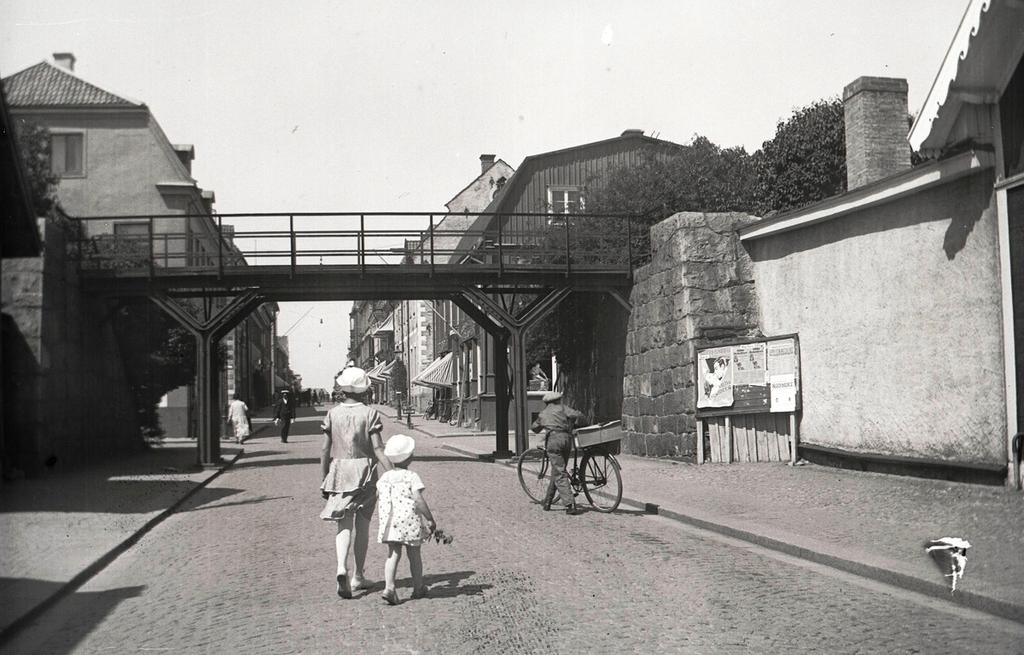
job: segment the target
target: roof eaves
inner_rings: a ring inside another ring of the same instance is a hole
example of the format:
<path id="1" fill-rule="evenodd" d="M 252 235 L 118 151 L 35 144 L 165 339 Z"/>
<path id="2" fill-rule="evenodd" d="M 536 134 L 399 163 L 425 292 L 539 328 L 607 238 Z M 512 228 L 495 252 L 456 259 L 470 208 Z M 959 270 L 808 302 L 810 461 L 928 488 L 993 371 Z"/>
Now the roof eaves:
<path id="1" fill-rule="evenodd" d="M 887 177 L 849 192 L 828 198 L 805 207 L 756 222 L 738 230 L 741 241 L 753 240 L 803 228 L 891 202 L 994 166 L 994 156 L 991 152 L 971 150 L 942 160 L 933 161 Z"/>
<path id="2" fill-rule="evenodd" d="M 986 15 L 993 13 L 993 0 L 971 0 L 951 41 L 927 96 L 907 135 L 911 148 L 928 156 L 936 156 L 944 143 L 945 135 L 936 132 L 950 130 L 962 101 L 956 93 L 951 93 L 964 62 L 972 53 L 972 45 L 979 37 L 982 21 Z M 986 20 L 986 24 L 991 24 L 993 20 Z"/>

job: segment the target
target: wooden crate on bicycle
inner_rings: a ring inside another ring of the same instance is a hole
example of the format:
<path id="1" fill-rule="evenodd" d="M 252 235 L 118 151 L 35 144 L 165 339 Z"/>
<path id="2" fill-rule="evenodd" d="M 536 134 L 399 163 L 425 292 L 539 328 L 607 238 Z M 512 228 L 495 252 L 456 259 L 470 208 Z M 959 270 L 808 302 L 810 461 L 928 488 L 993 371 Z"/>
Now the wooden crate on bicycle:
<path id="1" fill-rule="evenodd" d="M 578 428 L 575 432 L 574 441 L 574 446 L 579 449 L 584 448 L 612 454 L 619 454 L 622 436 L 621 421 L 616 419 L 615 421 Z"/>

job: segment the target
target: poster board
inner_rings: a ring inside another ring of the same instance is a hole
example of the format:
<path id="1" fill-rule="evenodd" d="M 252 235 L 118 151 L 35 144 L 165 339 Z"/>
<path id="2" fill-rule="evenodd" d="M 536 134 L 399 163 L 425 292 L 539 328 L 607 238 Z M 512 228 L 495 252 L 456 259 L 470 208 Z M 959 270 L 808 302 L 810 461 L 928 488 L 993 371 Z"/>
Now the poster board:
<path id="1" fill-rule="evenodd" d="M 697 348 L 694 361 L 697 417 L 758 413 L 785 413 L 800 410 L 799 340 L 796 334 L 776 337 L 742 340 L 705 348 Z"/>

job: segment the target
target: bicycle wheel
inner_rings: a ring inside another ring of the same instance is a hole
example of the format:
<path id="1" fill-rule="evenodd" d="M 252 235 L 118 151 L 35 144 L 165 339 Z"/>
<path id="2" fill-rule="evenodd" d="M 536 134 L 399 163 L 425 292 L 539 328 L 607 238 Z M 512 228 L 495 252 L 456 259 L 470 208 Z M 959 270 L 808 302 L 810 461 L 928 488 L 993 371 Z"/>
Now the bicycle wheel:
<path id="1" fill-rule="evenodd" d="M 589 455 L 583 465 L 582 479 L 584 493 L 588 501 L 597 511 L 606 512 L 612 512 L 618 507 L 622 496 L 622 485 L 618 462 L 612 455 L 602 454 Z"/>
<path id="2" fill-rule="evenodd" d="M 524 491 L 534 502 L 539 503 L 543 502 L 548 484 L 547 474 L 549 467 L 546 451 L 539 448 L 532 448 L 525 451 L 519 458 L 517 470 L 520 483 Z"/>

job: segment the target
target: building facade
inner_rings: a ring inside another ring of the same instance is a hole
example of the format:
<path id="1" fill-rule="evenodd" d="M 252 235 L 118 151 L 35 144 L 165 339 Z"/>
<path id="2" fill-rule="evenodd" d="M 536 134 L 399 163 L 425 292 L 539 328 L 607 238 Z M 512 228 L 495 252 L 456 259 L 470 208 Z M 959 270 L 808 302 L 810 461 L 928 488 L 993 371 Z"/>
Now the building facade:
<path id="1" fill-rule="evenodd" d="M 587 198 L 590 191 L 601 186 L 615 170 L 637 164 L 646 158 L 666 158 L 682 153 L 684 146 L 644 135 L 642 130 L 630 129 L 612 138 L 526 157 L 489 204 L 467 228 L 466 235 L 456 250 L 463 253 L 477 242 L 483 245 L 500 237 L 503 244 L 510 247 L 536 248 L 535 235 L 547 229 L 557 231 L 569 222 L 566 216 L 586 212 Z M 589 294 L 582 302 L 603 316 L 596 320 L 570 345 L 577 369 L 568 371 L 547 351 L 528 363 L 528 368 L 540 367 L 535 377 L 528 371 L 512 371 L 513 375 L 534 377 L 529 397 L 530 415 L 536 414 L 542 407 L 543 388 L 552 386 L 564 391 L 577 406 L 595 421 L 617 419 L 621 414 L 622 390 L 622 367 L 627 317 L 616 301 L 602 294 Z M 487 430 L 495 428 L 495 374 L 492 338 L 482 329 L 474 325 L 471 337 L 460 340 L 460 370 L 470 372 L 460 377 L 459 392 L 463 394 L 461 422 Z M 553 311 L 572 311 L 564 306 Z"/>
<path id="2" fill-rule="evenodd" d="M 200 188 L 190 172 L 196 151 L 192 145 L 171 143 L 146 104 L 115 94 L 79 77 L 73 70 L 77 59 L 70 53 L 55 53 L 53 61 L 43 61 L 2 80 L 15 120 L 37 123 L 49 130 L 51 171 L 59 177 L 59 205 L 72 217 L 126 217 L 83 221 L 80 227 L 85 246 L 102 263 L 104 256 L 131 252 L 152 258 L 154 266 L 171 267 L 211 262 L 220 247 L 234 248 L 227 234 L 223 242 L 213 217 L 214 192 Z M 267 401 L 271 387 L 268 361 L 277 308 L 273 303 L 262 307 L 227 339 L 230 367 L 222 376 L 222 408 L 234 391 L 248 395 L 245 399 L 254 410 Z M 168 436 L 195 435 L 194 398 L 190 388 L 180 388 L 168 393 L 159 406 L 161 425 Z"/>

